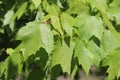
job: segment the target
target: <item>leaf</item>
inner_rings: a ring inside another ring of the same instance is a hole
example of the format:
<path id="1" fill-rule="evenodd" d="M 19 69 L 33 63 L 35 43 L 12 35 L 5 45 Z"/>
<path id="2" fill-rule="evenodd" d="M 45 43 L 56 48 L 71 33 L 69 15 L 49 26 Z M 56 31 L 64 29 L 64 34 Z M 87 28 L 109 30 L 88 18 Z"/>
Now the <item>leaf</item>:
<path id="1" fill-rule="evenodd" d="M 88 16 L 89 12 L 89 7 L 84 4 L 83 4 L 81 0 L 70 0 L 69 3 L 69 7 L 67 11 L 66 12 L 70 14 L 74 14 L 83 15 L 87 14 Z"/>
<path id="2" fill-rule="evenodd" d="M 32 0 L 35 5 L 36 8 L 38 8 L 39 4 L 40 6 L 41 0 Z"/>
<path id="3" fill-rule="evenodd" d="M 93 35 L 96 36 L 100 41 L 102 36 L 102 35 L 104 31 L 103 22 L 102 23 L 101 19 L 99 19 L 94 16 L 88 16 L 90 17 L 86 16 L 87 17 L 83 16 L 81 16 L 77 18 L 77 22 L 76 26 L 80 27 L 79 28 L 79 34 L 82 40 L 85 40 L 87 42 Z"/>
<path id="4" fill-rule="evenodd" d="M 108 78 L 106 79 L 111 80 L 113 80 L 117 75 L 117 78 L 120 77 L 120 53 L 119 55 L 120 51 L 120 48 L 117 49 L 113 51 L 103 60 L 103 64 L 101 65 L 105 66 L 109 66 L 108 71 L 107 69 L 108 74 Z M 117 65 L 117 66 L 116 67 L 116 65 Z"/>
<path id="5" fill-rule="evenodd" d="M 56 15 L 58 16 L 60 12 L 60 8 L 56 5 L 52 4 L 50 5 L 47 0 L 44 0 L 43 2 L 43 6 L 47 13 L 48 11 L 49 14 Z"/>
<path id="6" fill-rule="evenodd" d="M 28 23 L 25 27 L 22 27 L 19 31 L 17 35 L 17 39 L 16 37 L 17 40 L 22 40 L 22 42 L 20 46 L 17 48 L 21 48 L 18 50 L 22 50 L 23 51 L 23 55 L 25 58 L 25 59 L 32 54 L 36 54 L 34 53 L 39 50 L 40 46 L 41 47 L 45 48 L 48 53 L 50 53 L 52 51 L 53 47 L 53 36 L 51 31 L 48 25 L 46 24 L 40 24 L 36 22 L 32 22 Z"/>
<path id="7" fill-rule="evenodd" d="M 12 55 L 12 54 L 14 51 L 14 49 L 10 48 L 8 48 L 7 51 L 8 54 L 11 55 Z"/>
<path id="8" fill-rule="evenodd" d="M 119 8 L 120 3 L 119 0 L 113 0 L 113 1 L 109 6 L 108 13 L 109 11 L 108 15 L 109 14 L 113 17 L 115 17 L 117 24 L 120 24 L 120 6 Z"/>
<path id="9" fill-rule="evenodd" d="M 118 48 L 119 46 L 120 48 L 120 41 L 119 43 L 120 38 L 119 41 L 117 38 L 119 38 L 118 36 L 120 35 L 114 34 L 114 32 L 109 32 L 111 31 L 106 30 L 103 35 L 101 42 L 101 51 L 103 52 L 101 52 L 103 59 L 107 54 L 108 56 L 109 52 L 113 51 L 113 50 Z"/>
<path id="10" fill-rule="evenodd" d="M 45 24 L 41 24 L 40 30 L 41 34 L 41 39 L 43 47 L 43 49 L 44 47 L 49 54 L 52 52 L 54 44 L 53 35 L 50 29 L 50 26 L 46 24 L 45 26 Z"/>
<path id="11" fill-rule="evenodd" d="M 93 8 L 97 8 L 97 9 L 101 11 L 99 12 L 106 12 L 107 7 L 108 9 L 106 2 L 106 0 L 89 0 L 90 3 L 92 7 L 93 10 Z"/>
<path id="12" fill-rule="evenodd" d="M 6 64 L 5 67 L 6 71 L 5 72 L 5 78 L 6 80 L 13 79 L 16 77 L 16 74 L 21 74 L 23 66 L 22 61 L 23 63 L 23 56 L 19 53 L 14 53 L 9 57 L 8 57 L 5 63 Z"/>
<path id="13" fill-rule="evenodd" d="M 72 36 L 72 33 L 73 27 L 75 23 L 74 17 L 73 19 L 72 16 L 71 16 L 66 13 L 62 13 L 61 17 L 61 21 L 63 29 L 66 31 L 69 36 Z"/>
<path id="14" fill-rule="evenodd" d="M 73 46 L 72 41 L 69 47 L 63 40 L 62 43 L 62 44 L 59 42 L 55 49 L 54 53 L 53 51 L 52 60 L 52 67 L 54 67 L 56 65 L 60 64 L 62 68 L 63 72 L 66 72 L 70 73 L 71 59 L 72 59 L 73 51 Z"/>
<path id="15" fill-rule="evenodd" d="M 57 5 L 61 8 L 63 8 L 62 3 L 61 4 L 60 0 L 57 0 Z"/>
<path id="16" fill-rule="evenodd" d="M 87 45 L 87 49 L 93 54 L 94 58 L 94 64 L 97 66 L 101 65 L 100 64 L 101 58 L 100 49 L 93 41 L 89 41 Z"/>
<path id="17" fill-rule="evenodd" d="M 75 53 L 75 57 L 77 57 L 79 62 L 79 64 L 81 64 L 87 75 L 89 72 L 89 70 L 92 64 L 93 66 L 94 62 L 94 55 L 87 49 L 83 43 L 79 40 L 80 41 L 76 42 Z"/>
<path id="18" fill-rule="evenodd" d="M 9 10 L 5 15 L 4 18 L 5 16 L 3 23 L 5 25 L 12 23 L 11 22 L 12 17 L 14 13 L 13 10 Z"/>
<path id="19" fill-rule="evenodd" d="M 13 21 L 17 16 L 17 19 L 20 19 L 22 15 L 26 12 L 26 10 L 28 3 L 26 2 L 24 2 L 17 11 L 14 15 L 13 17 Z"/>
<path id="20" fill-rule="evenodd" d="M 5 63 L 0 62 L 0 75 L 1 77 L 3 73 L 5 69 L 4 65 L 5 67 Z"/>
<path id="21" fill-rule="evenodd" d="M 58 16 L 52 16 L 51 19 L 52 24 L 55 30 L 56 29 L 62 36 L 63 34 L 63 32 L 60 24 L 60 20 Z"/>

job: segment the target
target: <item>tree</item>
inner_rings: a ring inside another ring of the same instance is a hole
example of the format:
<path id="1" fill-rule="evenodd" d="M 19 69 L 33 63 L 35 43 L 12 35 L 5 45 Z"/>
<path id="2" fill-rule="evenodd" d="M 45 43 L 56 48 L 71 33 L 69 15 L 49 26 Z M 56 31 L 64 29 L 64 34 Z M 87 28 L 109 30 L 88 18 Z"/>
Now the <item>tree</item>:
<path id="1" fill-rule="evenodd" d="M 120 57 L 119 59 L 120 53 L 120 14 L 120 0 L 11 0 L 11 2 L 7 0 L 1 0 L 0 3 L 0 79 L 5 80 L 15 79 L 21 78 L 29 80 L 45 80 L 51 77 L 51 79 L 55 80 L 58 75 L 62 72 L 63 73 L 67 72 L 73 79 L 80 65 L 84 69 L 86 74 L 88 75 L 90 71 L 90 68 L 93 64 L 99 68 L 103 67 L 103 68 L 107 69 L 106 73 L 108 73 L 107 80 L 118 80 L 120 75 Z"/>

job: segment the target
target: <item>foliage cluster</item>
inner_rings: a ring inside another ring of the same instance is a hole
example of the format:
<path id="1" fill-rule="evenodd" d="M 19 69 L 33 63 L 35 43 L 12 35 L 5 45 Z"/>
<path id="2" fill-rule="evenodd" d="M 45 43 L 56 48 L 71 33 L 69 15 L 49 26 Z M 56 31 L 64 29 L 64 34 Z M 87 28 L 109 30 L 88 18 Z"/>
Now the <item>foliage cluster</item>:
<path id="1" fill-rule="evenodd" d="M 0 79 L 5 80 L 14 80 L 18 75 L 23 77 L 23 79 L 32 80 L 46 80 L 50 75 L 53 80 L 58 76 L 61 71 L 69 73 L 73 78 L 80 64 L 88 75 L 91 65 L 95 65 L 99 68 L 102 67 L 106 68 L 107 65 L 107 71 L 108 75 L 107 80 L 118 80 L 120 76 L 120 0 L 9 0 L 11 1 L 5 0 L 0 0 Z"/>

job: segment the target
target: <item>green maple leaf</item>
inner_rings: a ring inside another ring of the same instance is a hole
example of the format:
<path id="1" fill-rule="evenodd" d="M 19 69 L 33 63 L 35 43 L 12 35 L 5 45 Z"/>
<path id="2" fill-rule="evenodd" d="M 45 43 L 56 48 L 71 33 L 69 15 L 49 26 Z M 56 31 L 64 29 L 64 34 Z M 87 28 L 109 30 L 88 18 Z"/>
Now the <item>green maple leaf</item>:
<path id="1" fill-rule="evenodd" d="M 92 9 L 96 8 L 102 12 L 106 12 L 107 7 L 108 9 L 106 2 L 106 0 L 89 0 L 90 3 L 92 7 Z"/>
<path id="2" fill-rule="evenodd" d="M 81 16 L 77 18 L 77 22 L 78 21 L 76 26 L 80 27 L 79 28 L 79 34 L 82 40 L 85 40 L 86 42 L 94 35 L 99 39 L 101 40 L 102 35 L 104 30 L 103 26 L 103 22 L 99 19 L 94 16 L 82 16 L 81 18 Z"/>
<path id="3" fill-rule="evenodd" d="M 105 31 L 102 37 L 101 43 L 100 47 L 101 45 L 101 54 L 103 59 L 106 55 L 110 54 L 108 53 L 120 47 L 120 36 L 119 38 L 120 34 L 118 32 L 114 31 L 105 30 Z"/>
<path id="4" fill-rule="evenodd" d="M 87 49 L 83 43 L 79 40 L 76 45 L 75 50 L 75 57 L 77 57 L 79 62 L 79 64 L 81 64 L 83 68 L 88 75 L 90 67 L 90 66 L 94 64 L 94 55 Z"/>
<path id="5" fill-rule="evenodd" d="M 21 40 L 22 42 L 18 48 L 20 50 L 23 52 L 23 57 L 24 55 L 25 59 L 32 54 L 35 54 L 36 51 L 39 50 L 40 46 L 41 47 L 45 48 L 48 53 L 52 53 L 51 52 L 53 48 L 53 37 L 52 33 L 50 29 L 50 26 L 46 24 L 41 24 L 37 22 L 31 22 L 29 23 L 24 27 L 21 28 L 17 34 L 16 38 L 17 40 Z"/>
<path id="6" fill-rule="evenodd" d="M 57 30 L 62 36 L 63 34 L 62 28 L 60 24 L 60 20 L 59 17 L 54 15 L 54 16 L 51 17 L 51 22 L 55 30 Z"/>
<path id="7" fill-rule="evenodd" d="M 66 13 L 62 13 L 61 17 L 61 21 L 63 29 L 67 32 L 69 36 L 72 36 L 72 33 L 73 27 L 75 23 L 75 19 L 71 16 Z"/>
<path id="8" fill-rule="evenodd" d="M 113 1 L 109 6 L 108 12 L 110 12 L 107 14 L 113 15 L 111 16 L 115 17 L 117 24 L 120 24 L 120 8 L 119 4 L 120 6 L 120 1 L 118 0 L 113 0 Z"/>
<path id="9" fill-rule="evenodd" d="M 58 16 L 60 12 L 60 9 L 57 5 L 53 4 L 50 5 L 47 0 L 44 0 L 43 3 L 44 8 L 49 14 L 56 15 Z"/>
<path id="10" fill-rule="evenodd" d="M 97 66 L 99 66 L 101 60 L 101 56 L 102 56 L 100 53 L 100 47 L 97 46 L 93 41 L 89 41 L 86 48 L 93 54 L 94 58 L 94 64 Z"/>
<path id="11" fill-rule="evenodd" d="M 108 71 L 107 69 L 108 74 L 108 78 L 106 79 L 111 80 L 113 80 L 117 75 L 117 78 L 120 77 L 120 48 L 119 48 L 115 50 L 110 53 L 103 61 L 103 66 L 109 66 Z"/>
<path id="12" fill-rule="evenodd" d="M 84 4 L 81 0 L 70 0 L 69 3 L 69 8 L 66 12 L 70 14 L 80 14 L 78 15 L 85 14 L 89 14 L 89 7 Z"/>
<path id="13" fill-rule="evenodd" d="M 70 73 L 71 59 L 72 59 L 73 51 L 73 46 L 71 43 L 70 47 L 63 41 L 61 45 L 60 41 L 56 47 L 55 51 L 53 52 L 52 59 L 52 67 L 59 64 L 61 65 L 63 72 L 67 72 Z"/>
<path id="14" fill-rule="evenodd" d="M 92 64 L 93 65 L 99 66 L 101 59 L 100 49 L 93 41 L 89 41 L 88 44 L 84 45 L 86 44 L 80 40 L 79 39 L 76 43 L 75 50 L 75 57 L 79 58 L 78 59 L 80 65 L 81 64 L 87 75 L 89 72 L 89 70 Z"/>

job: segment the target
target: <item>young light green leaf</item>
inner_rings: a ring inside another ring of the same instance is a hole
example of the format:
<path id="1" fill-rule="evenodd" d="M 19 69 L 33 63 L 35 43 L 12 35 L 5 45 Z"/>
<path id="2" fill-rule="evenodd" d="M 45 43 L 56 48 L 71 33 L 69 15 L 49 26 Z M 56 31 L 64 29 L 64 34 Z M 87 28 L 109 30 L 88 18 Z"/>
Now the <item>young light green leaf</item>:
<path id="1" fill-rule="evenodd" d="M 55 51 L 53 52 L 52 59 L 52 67 L 59 64 L 61 65 L 63 72 L 67 72 L 70 73 L 71 59 L 72 59 L 73 51 L 73 46 L 72 42 L 70 46 L 69 46 L 63 41 L 61 45 L 60 41 L 56 47 Z"/>

